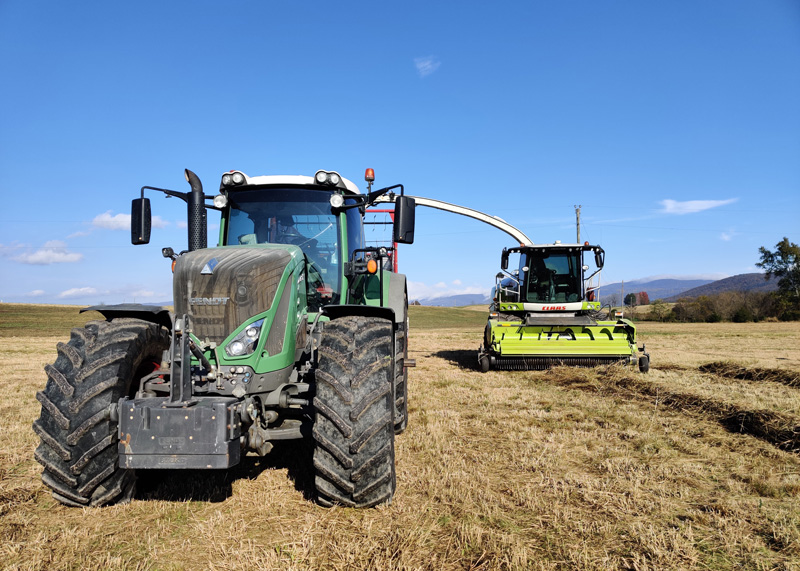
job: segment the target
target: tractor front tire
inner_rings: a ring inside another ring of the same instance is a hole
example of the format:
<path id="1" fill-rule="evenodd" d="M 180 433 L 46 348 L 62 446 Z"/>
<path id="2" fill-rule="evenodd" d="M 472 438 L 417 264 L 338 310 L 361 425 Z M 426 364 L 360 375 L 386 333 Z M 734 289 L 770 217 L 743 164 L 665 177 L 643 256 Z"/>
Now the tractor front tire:
<path id="1" fill-rule="evenodd" d="M 112 409 L 121 397 L 132 396 L 138 387 L 134 385 L 139 379 L 157 368 L 161 360 L 163 350 L 169 347 L 170 340 L 167 330 L 158 325 L 137 319 L 124 318 L 107 321 L 94 321 L 72 330 L 70 342 L 57 344 L 58 356 L 54 364 L 45 366 L 48 377 L 46 388 L 35 395 L 42 405 L 40 418 L 33 423 L 33 430 L 41 439 L 33 456 L 43 466 L 42 480 L 56 499 L 65 504 L 78 507 L 97 506 L 130 501 L 135 487 L 134 471 L 120 468 L 118 458 L 118 422 L 113 419 Z"/>
<path id="2" fill-rule="evenodd" d="M 392 387 L 392 323 L 383 319 L 348 315 L 325 324 L 318 352 L 318 366 L 316 372 L 315 418 L 313 432 L 315 443 L 313 458 L 318 503 L 325 506 L 337 505 L 364 508 L 390 502 L 396 488 L 393 410 L 395 406 Z"/>

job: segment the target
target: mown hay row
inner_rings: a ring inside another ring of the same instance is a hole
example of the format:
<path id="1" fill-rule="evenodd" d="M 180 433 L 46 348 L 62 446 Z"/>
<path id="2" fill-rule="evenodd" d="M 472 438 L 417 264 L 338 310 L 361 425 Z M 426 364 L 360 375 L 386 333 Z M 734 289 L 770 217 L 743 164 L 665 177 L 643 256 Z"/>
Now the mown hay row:
<path id="1" fill-rule="evenodd" d="M 800 373 L 794 371 L 782 369 L 754 367 L 749 367 L 743 366 L 730 362 L 714 362 L 699 366 L 701 367 L 697 368 L 702 372 L 735 379 L 763 382 L 774 382 L 783 384 L 792 387 L 800 387 Z"/>
<path id="2" fill-rule="evenodd" d="M 796 453 L 800 452 L 800 418 L 768 410 L 749 410 L 734 404 L 711 399 L 695 394 L 668 390 L 662 385 L 651 382 L 641 375 L 633 376 L 626 370 L 619 367 L 608 367 L 606 375 L 587 376 L 587 374 L 574 369 L 564 368 L 553 369 L 548 376 L 562 385 L 589 390 L 598 390 L 613 393 L 623 393 L 639 398 L 644 398 L 658 406 L 664 406 L 671 409 L 700 416 L 709 420 L 714 420 L 730 431 L 746 434 L 763 440 L 783 450 Z"/>

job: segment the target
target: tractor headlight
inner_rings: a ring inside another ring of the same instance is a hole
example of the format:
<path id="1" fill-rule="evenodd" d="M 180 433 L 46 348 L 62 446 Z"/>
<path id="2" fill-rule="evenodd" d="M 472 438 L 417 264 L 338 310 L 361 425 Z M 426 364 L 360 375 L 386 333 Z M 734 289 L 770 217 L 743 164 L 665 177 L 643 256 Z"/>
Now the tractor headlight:
<path id="1" fill-rule="evenodd" d="M 232 183 L 232 176 L 229 174 L 224 174 L 222 177 L 222 181 L 221 181 L 223 186 L 230 186 Z"/>
<path id="2" fill-rule="evenodd" d="M 213 205 L 217 208 L 223 208 L 228 205 L 228 200 L 226 196 L 221 194 L 214 196 L 213 203 Z"/>
<path id="3" fill-rule="evenodd" d="M 318 171 L 315 175 L 315 179 L 318 184 L 324 184 L 327 182 L 328 178 L 328 174 L 324 171 Z"/>
<path id="4" fill-rule="evenodd" d="M 238 334 L 225 346 L 225 350 L 228 355 L 234 357 L 252 354 L 257 346 L 264 323 L 264 319 L 261 319 L 248 326 Z"/>

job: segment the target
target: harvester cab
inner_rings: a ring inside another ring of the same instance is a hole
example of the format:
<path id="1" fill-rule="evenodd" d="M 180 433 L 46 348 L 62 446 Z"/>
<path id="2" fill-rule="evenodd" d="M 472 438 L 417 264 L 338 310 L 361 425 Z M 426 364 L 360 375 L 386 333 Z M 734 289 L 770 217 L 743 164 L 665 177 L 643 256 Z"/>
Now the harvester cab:
<path id="1" fill-rule="evenodd" d="M 638 365 L 642 372 L 649 370 L 649 355 L 636 345 L 636 326 L 629 320 L 621 317 L 612 319 L 603 313 L 599 299 L 599 276 L 605 262 L 605 252 L 600 246 L 588 244 L 555 244 L 530 244 L 504 250 L 501 257 L 502 272 L 498 273 L 489 317 L 484 334 L 484 342 L 478 353 L 480 369 L 485 372 L 492 368 L 517 370 L 544 369 L 557 365 L 590 366 L 620 362 Z M 510 254 L 519 254 L 519 267 L 508 272 Z M 591 262 L 595 265 L 592 271 L 586 262 Z"/>
<path id="2" fill-rule="evenodd" d="M 91 307 L 105 317 L 73 331 L 70 342 L 59 344 L 59 359 L 48 369 L 48 387 L 38 395 L 43 410 L 33 429 L 42 437 L 35 457 L 44 465 L 43 480 L 61 503 L 78 506 L 111 504 L 131 498 L 137 469 L 226 469 L 238 464 L 245 453 L 267 455 L 277 441 L 311 440 L 317 499 L 322 505 L 372 506 L 391 500 L 395 489 L 394 439 L 407 425 L 407 339 L 407 296 L 405 276 L 384 269 L 390 248 L 369 248 L 364 245 L 363 217 L 365 209 L 379 198 L 394 203 L 394 244 L 414 242 L 414 202 L 399 185 L 372 191 L 373 171 L 367 168 L 368 193 L 333 171 L 318 170 L 313 176 L 250 176 L 238 170 L 224 173 L 216 195 L 204 195 L 199 177 L 186 170 L 189 193 L 146 186 L 132 205 L 132 243 L 145 244 L 150 240 L 151 214 L 147 189 L 185 200 L 188 210 L 188 249 L 178 254 L 168 247 L 161 252 L 173 261 L 173 309 L 130 304 Z M 219 246 L 206 248 L 207 209 L 220 211 Z"/>

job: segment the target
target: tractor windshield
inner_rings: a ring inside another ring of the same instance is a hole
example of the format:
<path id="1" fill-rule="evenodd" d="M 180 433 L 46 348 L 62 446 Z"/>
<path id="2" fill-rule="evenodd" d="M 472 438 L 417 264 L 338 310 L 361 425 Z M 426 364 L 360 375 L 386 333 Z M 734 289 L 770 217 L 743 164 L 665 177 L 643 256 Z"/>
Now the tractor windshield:
<path id="1" fill-rule="evenodd" d="M 526 264 L 522 269 L 525 275 L 524 280 L 524 291 L 528 302 L 539 303 L 576 302 L 582 300 L 582 257 L 580 251 L 564 251 L 541 249 L 537 249 L 528 252 L 527 256 L 521 256 L 521 265 Z"/>
<path id="2" fill-rule="evenodd" d="M 330 200 L 331 192 L 296 188 L 263 188 L 245 190 L 229 193 L 230 208 L 223 245 L 240 245 L 270 243 L 291 244 L 300 247 L 312 263 L 309 273 L 310 287 L 314 287 L 327 304 L 339 300 L 339 266 L 341 259 L 339 240 L 339 218 L 331 212 Z"/>

